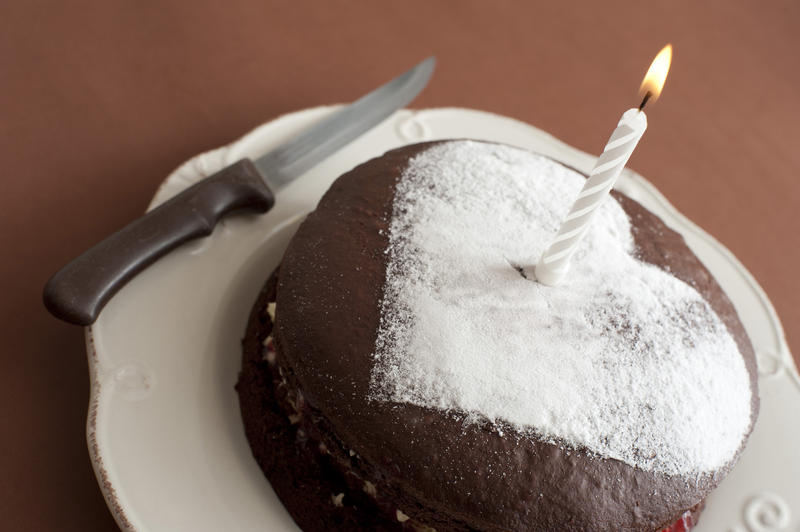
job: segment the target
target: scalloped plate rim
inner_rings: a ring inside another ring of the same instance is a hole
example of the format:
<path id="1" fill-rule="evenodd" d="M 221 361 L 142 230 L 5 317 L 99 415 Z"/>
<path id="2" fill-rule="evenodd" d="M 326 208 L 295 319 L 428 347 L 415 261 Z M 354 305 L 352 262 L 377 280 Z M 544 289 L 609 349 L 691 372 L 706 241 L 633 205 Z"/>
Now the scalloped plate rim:
<path id="1" fill-rule="evenodd" d="M 674 220 L 664 220 L 682 233 L 688 232 L 701 239 L 727 260 L 755 294 L 768 316 L 776 337 L 778 355 L 789 376 L 800 391 L 800 378 L 788 348 L 780 321 L 767 295 L 749 272 L 729 250 L 681 213 L 648 180 L 626 168 L 618 188 L 638 187 L 663 208 Z M 124 530 L 135 530 L 126 513 L 126 502 L 118 497 L 114 476 L 109 474 L 103 442 L 99 441 L 103 420 L 98 414 L 108 394 L 104 393 L 101 376 L 106 374 L 99 356 L 94 338 L 96 325 L 85 328 L 90 378 L 90 396 L 87 420 L 87 441 L 91 460 L 100 488 L 117 523 Z M 295 121 L 299 118 L 319 116 L 337 109 L 339 104 L 305 109 L 281 115 L 257 127 L 237 140 L 225 146 L 202 153 L 188 160 L 171 173 L 159 186 L 148 208 L 151 209 L 184 187 L 219 167 L 232 163 L 231 156 L 241 154 L 243 147 L 258 141 L 260 137 L 276 125 Z M 386 121 L 407 120 L 416 116 L 423 117 L 443 113 L 459 113 L 470 114 L 474 117 L 503 121 L 515 128 L 521 128 L 542 143 L 549 143 L 556 158 L 561 160 L 570 159 L 568 163 L 583 170 L 595 159 L 590 155 L 570 146 L 549 134 L 523 122 L 510 118 L 482 111 L 462 108 L 436 108 L 416 111 L 400 110 Z"/>

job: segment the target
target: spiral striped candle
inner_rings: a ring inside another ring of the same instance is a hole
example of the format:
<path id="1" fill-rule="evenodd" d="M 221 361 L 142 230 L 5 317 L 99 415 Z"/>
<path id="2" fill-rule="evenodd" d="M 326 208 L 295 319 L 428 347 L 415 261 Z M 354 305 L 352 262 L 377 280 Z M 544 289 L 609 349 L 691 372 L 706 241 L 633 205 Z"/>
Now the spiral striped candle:
<path id="1" fill-rule="evenodd" d="M 568 269 L 571 258 L 598 208 L 609 193 L 647 127 L 646 115 L 638 109 L 630 109 L 624 113 L 588 178 L 557 234 L 534 269 L 537 281 L 549 285 L 556 285 L 562 280 Z"/>

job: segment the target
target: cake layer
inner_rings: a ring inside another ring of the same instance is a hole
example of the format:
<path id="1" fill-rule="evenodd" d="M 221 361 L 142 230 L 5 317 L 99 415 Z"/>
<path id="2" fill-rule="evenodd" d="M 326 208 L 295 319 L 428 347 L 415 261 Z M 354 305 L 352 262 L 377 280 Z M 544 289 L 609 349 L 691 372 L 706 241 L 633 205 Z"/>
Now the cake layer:
<path id="1" fill-rule="evenodd" d="M 436 529 L 409 517 L 402 509 L 402 498 L 396 499 L 383 483 L 383 475 L 352 450 L 344 448 L 323 417 L 304 400 L 302 390 L 297 389 L 281 366 L 272 338 L 277 270 L 266 283 L 251 312 L 243 345 L 242 369 L 237 387 L 246 433 L 255 458 L 286 508 L 305 532 L 328 532 L 334 530 L 346 530 L 352 532 L 391 531 L 438 532 L 460 532 L 472 530 L 463 523 L 446 520 L 446 516 L 436 515 L 430 522 L 436 522 Z M 689 510 L 665 532 L 687 532 L 697 522 L 703 507 L 702 502 Z M 414 506 L 417 515 L 433 513 Z"/>
<path id="2" fill-rule="evenodd" d="M 405 147 L 363 164 L 338 180 L 297 232 L 284 257 L 277 292 L 276 349 L 306 401 L 329 426 L 332 434 L 382 475 L 384 488 L 445 521 L 459 522 L 478 530 L 659 530 L 676 521 L 685 511 L 700 502 L 726 473 L 739 451 L 718 467 L 699 475 L 676 475 L 637 467 L 615 458 L 604 457 L 581 446 L 535 434 L 499 419 L 484 419 L 470 412 L 374 398 L 371 389 L 388 261 L 389 238 L 396 187 L 411 157 L 433 146 L 428 144 Z M 632 222 L 636 257 L 663 269 L 696 289 L 715 312 L 737 344 L 749 376 L 752 420 L 757 409 L 754 356 L 734 309 L 714 280 L 677 234 L 635 202 L 620 195 L 614 195 Z M 414 505 L 407 505 L 410 518 L 424 522 L 426 516 L 414 515 Z M 679 430 L 703 431 L 704 427 L 675 427 Z"/>

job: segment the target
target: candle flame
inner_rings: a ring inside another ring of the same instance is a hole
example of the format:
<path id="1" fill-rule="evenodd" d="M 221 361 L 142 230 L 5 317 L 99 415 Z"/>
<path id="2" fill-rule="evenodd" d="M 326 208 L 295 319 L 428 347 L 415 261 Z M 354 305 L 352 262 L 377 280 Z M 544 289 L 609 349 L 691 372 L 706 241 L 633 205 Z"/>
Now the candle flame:
<path id="1" fill-rule="evenodd" d="M 670 66 L 672 55 L 672 44 L 667 44 L 657 55 L 652 62 L 644 78 L 639 91 L 639 96 L 647 98 L 650 102 L 654 102 L 659 96 L 665 83 Z"/>

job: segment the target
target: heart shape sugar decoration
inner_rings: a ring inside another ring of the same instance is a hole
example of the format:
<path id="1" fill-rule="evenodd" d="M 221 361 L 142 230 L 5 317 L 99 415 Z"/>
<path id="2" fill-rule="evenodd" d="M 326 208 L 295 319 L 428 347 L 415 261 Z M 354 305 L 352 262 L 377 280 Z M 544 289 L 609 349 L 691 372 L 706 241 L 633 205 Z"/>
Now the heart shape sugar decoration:
<path id="1" fill-rule="evenodd" d="M 660 269 L 635 259 L 630 222 L 619 204 L 611 198 L 604 203 L 574 257 L 565 283 L 552 288 L 521 277 L 518 267 L 535 264 L 561 222 L 584 181 L 580 175 L 547 158 L 506 146 L 467 141 L 453 141 L 434 145 L 411 160 L 396 188 L 389 239 L 387 274 L 370 386 L 370 399 L 401 402 L 468 414 L 472 419 L 508 423 L 520 431 L 619 460 L 642 469 L 674 475 L 692 475 L 717 470 L 733 458 L 751 422 L 749 377 L 735 342 L 722 322 L 695 289 Z"/>

